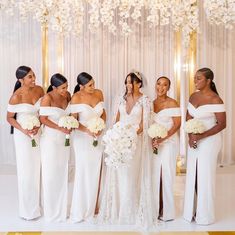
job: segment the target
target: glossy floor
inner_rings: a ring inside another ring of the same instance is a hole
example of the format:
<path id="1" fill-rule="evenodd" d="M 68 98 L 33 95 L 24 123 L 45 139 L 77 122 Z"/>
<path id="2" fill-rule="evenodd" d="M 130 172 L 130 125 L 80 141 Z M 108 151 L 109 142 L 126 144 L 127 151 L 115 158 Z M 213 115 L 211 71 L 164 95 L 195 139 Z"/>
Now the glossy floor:
<path id="1" fill-rule="evenodd" d="M 43 217 L 33 221 L 27 221 L 23 220 L 18 217 L 17 184 L 17 180 L 14 167 L 4 166 L 0 166 L 0 231 L 4 232 L 5 231 L 137 231 L 138 228 L 131 226 L 99 226 L 87 223 L 88 222 L 73 224 L 68 222 L 62 223 L 48 223 L 44 221 Z M 216 216 L 217 220 L 214 224 L 207 226 L 200 226 L 194 223 L 189 223 L 182 219 L 182 211 L 184 190 L 185 176 L 177 176 L 175 187 L 175 193 L 177 217 L 174 221 L 168 222 L 161 222 L 157 227 L 148 232 L 156 232 L 160 231 L 164 232 L 168 231 L 235 231 L 235 225 L 235 166 L 228 166 L 230 167 L 218 168 L 217 181 L 216 206 Z"/>

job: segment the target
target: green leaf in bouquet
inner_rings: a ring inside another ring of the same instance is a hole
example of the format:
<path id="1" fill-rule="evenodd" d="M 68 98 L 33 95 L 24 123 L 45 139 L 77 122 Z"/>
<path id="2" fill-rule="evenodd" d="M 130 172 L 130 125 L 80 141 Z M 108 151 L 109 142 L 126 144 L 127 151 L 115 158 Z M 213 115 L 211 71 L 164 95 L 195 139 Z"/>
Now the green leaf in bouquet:
<path id="1" fill-rule="evenodd" d="M 70 146 L 70 140 L 71 139 L 67 138 L 65 140 L 65 146 Z"/>
<path id="2" fill-rule="evenodd" d="M 154 148 L 154 149 L 153 153 L 157 155 L 158 153 L 158 148 Z"/>
<path id="3" fill-rule="evenodd" d="M 93 142 L 93 146 L 96 147 L 98 144 L 98 140 L 94 140 Z"/>
<path id="4" fill-rule="evenodd" d="M 37 145 L 36 141 L 34 140 L 36 139 L 32 139 L 31 141 L 32 145 L 32 147 L 36 147 Z"/>

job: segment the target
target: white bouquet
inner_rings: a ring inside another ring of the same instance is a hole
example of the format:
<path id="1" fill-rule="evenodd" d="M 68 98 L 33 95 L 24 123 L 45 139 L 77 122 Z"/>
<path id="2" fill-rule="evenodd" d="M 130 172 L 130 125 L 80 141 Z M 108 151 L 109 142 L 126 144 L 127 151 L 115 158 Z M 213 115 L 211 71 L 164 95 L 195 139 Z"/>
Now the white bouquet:
<path id="1" fill-rule="evenodd" d="M 149 126 L 147 133 L 148 131 L 148 135 L 153 139 L 154 138 L 164 138 L 166 137 L 168 132 L 166 128 L 164 126 L 157 123 L 152 124 L 150 127 Z M 153 153 L 156 154 L 158 154 L 158 149 L 156 148 L 155 147 Z"/>
<path id="2" fill-rule="evenodd" d="M 59 127 L 67 128 L 69 130 L 73 128 L 78 128 L 79 126 L 79 122 L 72 116 L 64 116 L 60 118 L 58 124 Z M 70 146 L 70 142 L 69 139 L 70 135 L 68 134 L 66 134 L 65 145 L 66 146 Z"/>
<path id="3" fill-rule="evenodd" d="M 132 125 L 120 122 L 118 122 L 110 129 L 109 129 L 103 137 L 103 144 L 105 147 L 104 152 L 108 155 L 105 159 L 105 161 L 106 165 L 114 168 L 118 168 L 121 166 L 128 166 L 128 162 L 132 159 L 136 149 L 137 143 L 137 127 Z"/>
<path id="4" fill-rule="evenodd" d="M 103 119 L 97 116 L 97 117 L 92 118 L 89 120 L 88 120 L 87 124 L 87 128 L 88 130 L 96 135 L 98 132 L 103 130 L 104 128 L 105 130 L 105 123 Z M 97 137 L 94 137 L 93 146 L 97 146 L 98 144 L 98 142 Z"/>
<path id="5" fill-rule="evenodd" d="M 20 124 L 23 129 L 32 130 L 36 127 L 40 127 L 40 122 L 37 116 L 28 114 L 29 115 L 20 116 L 18 119 L 19 124 Z M 36 140 L 35 140 L 33 135 L 31 135 L 31 137 L 32 147 L 36 147 L 37 145 Z"/>
<path id="6" fill-rule="evenodd" d="M 188 133 L 196 134 L 200 134 L 204 132 L 205 131 L 205 127 L 202 121 L 201 121 L 197 119 L 193 118 L 194 119 L 189 119 L 186 123 L 185 127 L 185 131 Z"/>

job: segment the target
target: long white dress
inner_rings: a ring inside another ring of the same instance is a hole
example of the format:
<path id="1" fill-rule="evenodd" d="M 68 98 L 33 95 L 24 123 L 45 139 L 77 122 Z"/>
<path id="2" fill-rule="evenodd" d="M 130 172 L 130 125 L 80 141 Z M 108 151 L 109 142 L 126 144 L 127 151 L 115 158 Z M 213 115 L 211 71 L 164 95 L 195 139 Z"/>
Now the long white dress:
<path id="1" fill-rule="evenodd" d="M 70 151 L 70 146 L 65 146 L 65 142 L 66 134 L 58 130 L 49 127 L 44 125 L 43 131 L 41 137 L 41 150 L 42 172 L 43 202 L 44 200 L 44 216 L 47 221 L 52 221 L 61 222 L 66 220 L 67 216 L 68 178 L 68 163 Z M 40 116 L 48 116 L 48 119 L 57 124 L 58 124 L 60 118 L 69 114 L 70 112 L 68 107 L 64 110 L 60 108 L 56 107 L 40 107 Z"/>
<path id="2" fill-rule="evenodd" d="M 118 109 L 120 113 L 120 122 L 129 123 L 135 126 L 139 126 L 143 113 L 144 119 L 144 132 L 138 138 L 137 148 L 129 165 L 130 166 L 123 166 L 117 169 L 114 169 L 110 167 L 106 167 L 106 174 L 103 183 L 104 187 L 101 200 L 100 210 L 96 221 L 101 224 L 105 223 L 112 224 L 135 224 L 143 226 L 149 226 L 149 218 L 152 224 L 152 216 L 150 219 L 147 213 L 151 211 L 151 206 L 147 198 L 151 197 L 151 188 L 149 182 L 146 182 L 151 178 L 145 173 L 149 173 L 148 157 L 148 151 L 144 151 L 144 146 L 147 150 L 148 137 L 146 136 L 146 132 L 148 124 L 148 117 L 150 109 L 150 102 L 146 96 L 142 96 L 136 103 L 129 114 L 126 112 L 126 101 L 122 97 Z"/>
<path id="3" fill-rule="evenodd" d="M 159 209 L 159 202 L 160 184 L 161 170 L 162 172 L 162 183 L 163 205 L 163 214 L 161 219 L 165 221 L 175 219 L 174 190 L 174 183 L 176 172 L 176 158 L 179 153 L 179 138 L 177 133 L 176 133 L 159 145 L 158 150 L 158 154 L 152 154 L 152 177 L 153 191 L 155 214 L 156 218 L 158 217 Z M 181 116 L 179 108 L 167 108 L 153 114 L 153 118 L 154 122 L 164 126 L 168 131 L 171 129 L 174 123 L 172 117 L 177 117 Z"/>
<path id="4" fill-rule="evenodd" d="M 37 145 L 36 147 L 32 147 L 31 138 L 26 135 L 14 127 L 14 138 L 16 157 L 17 174 L 18 182 L 19 213 L 19 216 L 27 220 L 33 219 L 41 216 L 40 201 L 40 158 L 39 137 L 40 133 L 33 137 L 36 141 Z M 39 105 L 39 101 L 33 105 L 25 103 L 13 105 L 8 104 L 7 111 L 18 114 L 16 120 L 24 119 L 25 115 L 33 115 L 38 116 Z"/>
<path id="5" fill-rule="evenodd" d="M 92 137 L 86 133 L 79 130 L 74 130 L 72 138 L 72 143 L 75 155 L 75 174 L 74 185 L 71 208 L 70 213 L 70 218 L 72 222 L 80 222 L 92 219 L 95 213 L 99 183 L 100 173 L 101 169 L 102 153 L 103 148 L 102 148 L 100 136 L 98 139 L 98 143 L 97 147 L 93 146 L 93 137 Z M 79 121 L 82 125 L 87 126 L 87 122 L 91 119 L 98 116 L 99 117 L 101 116 L 104 110 L 104 102 L 99 102 L 95 107 L 85 104 L 71 104 L 71 113 L 79 113 Z"/>
<path id="6" fill-rule="evenodd" d="M 205 225 L 213 223 L 215 220 L 215 194 L 216 176 L 216 172 L 217 160 L 218 154 L 221 148 L 221 133 L 217 133 L 217 134 L 207 137 L 199 141 L 196 149 L 188 147 L 187 164 L 186 186 L 185 190 L 184 213 L 184 218 L 191 222 L 196 212 L 196 216 L 195 221 L 199 224 Z M 216 125 L 216 120 L 215 113 L 220 112 L 225 112 L 225 108 L 223 104 L 211 104 L 200 106 L 196 109 L 190 102 L 188 106 L 188 111 L 191 116 L 202 121 L 207 130 L 211 128 Z M 197 193 L 196 195 L 195 190 L 196 168 L 197 170 Z"/>

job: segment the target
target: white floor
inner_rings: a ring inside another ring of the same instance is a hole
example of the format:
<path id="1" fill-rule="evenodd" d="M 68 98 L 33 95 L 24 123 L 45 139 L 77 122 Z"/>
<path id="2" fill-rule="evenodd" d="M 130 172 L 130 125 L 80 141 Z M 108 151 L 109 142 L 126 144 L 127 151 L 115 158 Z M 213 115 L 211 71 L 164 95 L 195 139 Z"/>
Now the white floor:
<path id="1" fill-rule="evenodd" d="M 98 226 L 83 222 L 85 223 L 72 224 L 68 222 L 64 223 L 46 223 L 43 218 L 41 218 L 35 221 L 26 221 L 19 218 L 18 215 L 17 186 L 15 171 L 14 167 L 0 167 L 0 231 L 4 232 L 5 231 L 138 231 L 139 229 L 133 226 Z M 185 176 L 177 176 L 175 188 L 175 193 L 177 213 L 177 217 L 174 221 L 168 222 L 161 222 L 157 228 L 151 229 L 152 232 L 165 231 L 234 231 L 235 229 L 235 166 L 231 166 L 218 169 L 217 179 L 216 212 L 217 221 L 215 224 L 207 226 L 200 226 L 193 223 L 188 223 L 181 218 L 182 212 Z"/>

